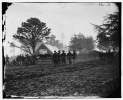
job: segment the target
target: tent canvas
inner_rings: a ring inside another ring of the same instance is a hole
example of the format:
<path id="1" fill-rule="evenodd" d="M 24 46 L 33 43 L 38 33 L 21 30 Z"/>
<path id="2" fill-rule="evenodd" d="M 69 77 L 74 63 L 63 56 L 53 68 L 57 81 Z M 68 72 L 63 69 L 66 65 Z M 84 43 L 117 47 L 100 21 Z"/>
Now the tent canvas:
<path id="1" fill-rule="evenodd" d="M 46 49 L 48 53 L 53 54 L 54 51 L 58 51 L 59 50 L 56 46 L 52 46 L 48 44 L 45 44 L 41 42 L 39 42 L 36 47 L 35 50 L 35 54 L 39 54 L 41 49 Z"/>

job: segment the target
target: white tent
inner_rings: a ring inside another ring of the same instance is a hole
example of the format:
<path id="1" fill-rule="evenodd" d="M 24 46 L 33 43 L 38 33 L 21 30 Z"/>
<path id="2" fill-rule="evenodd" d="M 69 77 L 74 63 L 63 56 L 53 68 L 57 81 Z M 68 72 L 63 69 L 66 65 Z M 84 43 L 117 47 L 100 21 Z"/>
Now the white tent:
<path id="1" fill-rule="evenodd" d="M 36 53 L 41 49 L 43 48 L 43 50 L 45 45 L 46 48 L 44 49 L 48 49 L 48 51 L 51 51 L 49 52 L 54 53 L 54 51 L 58 51 L 59 50 L 56 46 L 52 46 L 49 44 L 45 44 L 41 42 L 39 42 L 36 47 L 35 50 Z"/>
<path id="2" fill-rule="evenodd" d="M 46 47 L 49 48 L 52 52 L 60 50 L 55 46 L 52 46 L 48 44 L 45 44 Z"/>

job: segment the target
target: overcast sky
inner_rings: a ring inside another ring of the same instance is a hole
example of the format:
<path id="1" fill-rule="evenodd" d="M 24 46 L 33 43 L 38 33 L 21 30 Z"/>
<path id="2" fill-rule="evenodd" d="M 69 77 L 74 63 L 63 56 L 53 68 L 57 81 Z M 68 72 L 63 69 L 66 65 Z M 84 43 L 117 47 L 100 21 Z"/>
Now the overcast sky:
<path id="1" fill-rule="evenodd" d="M 110 14 L 117 10 L 117 8 L 115 4 L 111 3 L 102 3 L 104 4 L 96 3 L 14 3 L 10 6 L 9 6 L 5 16 L 6 16 L 6 38 L 5 49 L 6 51 L 4 52 L 8 53 L 10 52 L 7 42 L 9 41 L 13 41 L 12 35 L 16 33 L 18 27 L 20 27 L 22 22 L 24 22 L 28 19 L 32 17 L 35 17 L 40 19 L 41 21 L 46 23 L 49 28 L 51 28 L 51 34 L 57 35 L 56 36 L 56 38 L 61 41 L 63 40 L 64 44 L 69 45 L 70 37 L 74 34 L 79 34 L 79 32 L 83 33 L 86 36 L 92 36 L 95 40 L 97 33 L 92 29 L 94 29 L 92 25 L 90 23 L 101 25 L 103 20 L 106 15 L 106 14 Z M 64 38 L 62 40 L 62 34 L 64 34 Z"/>

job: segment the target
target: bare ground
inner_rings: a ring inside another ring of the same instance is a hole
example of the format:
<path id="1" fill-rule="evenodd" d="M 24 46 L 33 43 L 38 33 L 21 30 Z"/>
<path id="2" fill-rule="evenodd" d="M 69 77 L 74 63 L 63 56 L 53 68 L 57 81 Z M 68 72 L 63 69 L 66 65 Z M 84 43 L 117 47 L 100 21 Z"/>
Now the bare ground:
<path id="1" fill-rule="evenodd" d="M 117 61 L 113 59 L 108 60 L 96 59 L 97 60 L 81 61 L 77 62 L 75 66 L 70 66 L 70 65 L 54 67 L 50 65 L 31 66 L 19 68 L 6 68 L 5 73 L 5 80 L 4 78 L 5 84 L 5 91 L 6 95 L 26 96 L 36 97 L 40 97 L 42 98 L 52 96 L 51 98 L 55 98 L 56 96 L 60 98 L 63 97 L 74 97 L 78 98 L 78 97 L 82 98 L 87 97 L 106 97 L 111 94 L 119 87 L 120 81 L 120 71 L 118 61 Z"/>

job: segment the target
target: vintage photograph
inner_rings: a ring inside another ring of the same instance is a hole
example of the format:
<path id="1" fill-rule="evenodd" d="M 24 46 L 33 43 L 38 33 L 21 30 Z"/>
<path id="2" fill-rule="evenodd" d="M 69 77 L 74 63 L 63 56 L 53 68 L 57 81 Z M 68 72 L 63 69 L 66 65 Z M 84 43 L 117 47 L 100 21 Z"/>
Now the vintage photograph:
<path id="1" fill-rule="evenodd" d="M 2 33 L 3 71 L 3 89 L 2 87 L 3 94 L 3 98 L 65 98 L 63 99 L 72 98 L 76 99 L 81 98 L 91 98 L 89 99 L 98 98 L 121 98 L 121 2 L 60 2 L 2 2 L 2 15 L 3 29 Z"/>

